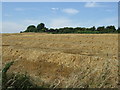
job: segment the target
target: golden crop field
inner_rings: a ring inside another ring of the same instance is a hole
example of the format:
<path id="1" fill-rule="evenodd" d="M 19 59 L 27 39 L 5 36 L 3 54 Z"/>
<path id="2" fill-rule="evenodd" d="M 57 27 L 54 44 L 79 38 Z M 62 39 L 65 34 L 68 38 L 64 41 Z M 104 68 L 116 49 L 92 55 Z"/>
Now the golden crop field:
<path id="1" fill-rule="evenodd" d="M 8 72 L 9 73 L 26 73 L 30 75 L 34 82 L 38 85 L 49 85 L 49 87 L 54 87 L 54 88 L 58 87 L 67 88 L 116 88 L 118 83 L 118 34 L 51 34 L 29 33 L 21 33 L 19 34 L 3 34 L 2 37 L 2 63 L 3 67 L 7 62 L 12 61 L 14 60 L 15 62 L 10 68 Z"/>

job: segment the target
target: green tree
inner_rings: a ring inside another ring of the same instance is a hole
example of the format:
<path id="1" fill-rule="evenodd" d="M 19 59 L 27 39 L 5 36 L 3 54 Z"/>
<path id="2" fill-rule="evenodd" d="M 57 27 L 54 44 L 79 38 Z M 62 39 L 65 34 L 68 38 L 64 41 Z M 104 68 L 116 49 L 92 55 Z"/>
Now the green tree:
<path id="1" fill-rule="evenodd" d="M 36 28 L 34 25 L 29 25 L 31 26 L 28 26 L 26 31 L 24 32 L 36 32 L 37 29 Z"/>
<path id="2" fill-rule="evenodd" d="M 98 31 L 102 33 L 105 32 L 105 27 L 103 26 L 99 27 L 98 26 L 97 31 Z"/>
<path id="3" fill-rule="evenodd" d="M 107 26 L 106 29 L 107 32 L 110 33 L 116 32 L 116 30 L 115 26 Z"/>
<path id="4" fill-rule="evenodd" d="M 96 29 L 94 25 L 91 29 L 91 31 L 95 31 Z"/>
<path id="5" fill-rule="evenodd" d="M 37 32 L 42 32 L 42 28 L 43 30 L 45 28 L 45 24 L 43 23 L 41 23 L 37 25 Z"/>
<path id="6" fill-rule="evenodd" d="M 41 32 L 46 32 L 47 30 L 47 28 L 43 28 L 42 27 Z"/>
<path id="7" fill-rule="evenodd" d="M 120 27 L 118 27 L 117 32 L 120 33 Z"/>

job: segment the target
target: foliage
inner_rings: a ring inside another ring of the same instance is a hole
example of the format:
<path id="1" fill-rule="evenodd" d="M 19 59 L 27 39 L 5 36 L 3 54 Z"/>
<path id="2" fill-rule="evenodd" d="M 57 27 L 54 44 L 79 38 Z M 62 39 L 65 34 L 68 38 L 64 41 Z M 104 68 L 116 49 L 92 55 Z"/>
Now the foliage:
<path id="1" fill-rule="evenodd" d="M 74 27 L 76 28 L 71 27 L 57 28 L 56 29 L 50 28 L 51 29 L 46 28 L 44 23 L 41 23 L 37 25 L 37 28 L 33 25 L 28 26 L 27 28 L 28 29 L 23 32 L 44 32 L 56 34 L 71 33 L 92 33 L 90 34 L 99 33 L 119 33 L 120 29 L 119 31 L 119 27 L 117 30 L 115 27 L 115 26 L 110 25 L 112 26 L 108 26 L 104 27 L 106 26 L 101 26 L 96 28 L 95 26 L 89 28 L 81 27 Z"/>
<path id="2" fill-rule="evenodd" d="M 44 31 L 45 25 L 44 23 L 41 23 L 37 25 L 37 32 L 39 32 Z"/>
<path id="3" fill-rule="evenodd" d="M 14 61 L 7 63 L 3 69 L 2 72 L 2 90 L 8 90 L 13 89 L 11 90 L 16 89 L 17 90 L 18 89 L 23 90 L 24 88 L 24 90 L 32 88 L 44 88 L 42 86 L 38 86 L 33 83 L 31 82 L 33 81 L 31 81 L 29 76 L 25 74 L 6 74 L 6 73 L 9 69 L 12 64 L 13 66 Z"/>
<path id="4" fill-rule="evenodd" d="M 37 32 L 37 28 L 33 25 L 31 25 L 26 28 L 28 29 L 23 32 Z"/>

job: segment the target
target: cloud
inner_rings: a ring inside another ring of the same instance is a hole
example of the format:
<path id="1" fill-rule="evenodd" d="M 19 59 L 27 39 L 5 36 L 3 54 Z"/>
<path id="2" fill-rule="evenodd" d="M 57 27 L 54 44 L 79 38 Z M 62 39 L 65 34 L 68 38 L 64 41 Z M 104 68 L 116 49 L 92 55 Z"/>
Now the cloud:
<path id="1" fill-rule="evenodd" d="M 68 27 L 75 27 L 79 26 L 78 22 L 76 22 L 68 18 L 63 17 L 65 18 L 63 18 L 62 16 L 61 18 L 57 18 L 51 19 L 51 20 L 48 25 L 51 27 L 49 28 L 55 28 Z"/>
<path id="2" fill-rule="evenodd" d="M 113 12 L 115 10 L 109 9 L 107 9 L 106 12 Z"/>
<path id="3" fill-rule="evenodd" d="M 108 17 L 110 18 L 103 19 L 98 22 L 102 24 L 104 21 L 104 25 L 116 25 L 114 26 L 118 27 L 118 17 Z"/>
<path id="4" fill-rule="evenodd" d="M 101 26 L 105 26 L 114 25 L 117 29 L 118 25 L 118 18 L 116 17 L 109 17 L 107 18 L 103 18 L 99 20 L 96 21 L 92 20 L 91 20 L 87 23 L 86 24 L 86 25 L 91 26 L 97 26 L 95 27 Z"/>
<path id="5" fill-rule="evenodd" d="M 98 4 L 100 3 L 92 2 L 87 2 L 87 4 L 86 2 L 84 6 L 89 8 L 96 7 L 103 7 L 103 5 Z"/>
<path id="6" fill-rule="evenodd" d="M 15 11 L 24 11 L 24 8 L 15 8 Z"/>
<path id="7" fill-rule="evenodd" d="M 69 18 L 63 17 L 59 18 L 55 18 L 50 21 L 51 22 L 46 22 L 49 24 L 46 26 L 50 26 L 50 28 L 54 28 L 69 27 L 88 27 L 97 26 L 95 27 L 101 26 L 105 26 L 114 25 L 117 29 L 118 25 L 118 18 L 117 17 L 113 17 L 103 18 L 99 20 L 89 20 L 85 21 L 81 20 L 73 20 Z"/>
<path id="8" fill-rule="evenodd" d="M 30 7 L 31 8 L 25 7 L 18 7 L 13 10 L 18 11 L 26 11 L 31 10 L 29 11 L 35 10 L 33 11 L 38 10 L 40 10 L 38 8 Z"/>
<path id="9" fill-rule="evenodd" d="M 80 21 L 76 21 L 66 17 L 62 17 L 58 18 L 54 18 L 48 21 L 42 23 L 45 23 L 46 27 L 50 28 L 54 28 L 69 27 L 88 27 L 97 26 L 95 27 L 102 26 L 115 25 L 117 29 L 118 25 L 118 18 L 116 17 L 112 17 L 104 18 L 100 20 L 94 21 L 95 20 Z M 42 21 L 40 20 L 23 20 L 21 24 L 21 22 L 16 22 L 8 21 L 0 22 L 0 26 L 2 23 L 2 27 L 0 27 L 0 31 L 2 28 L 2 33 L 19 33 L 20 31 L 24 31 L 27 27 L 28 26 L 34 24 L 32 25 L 37 25 Z M 0 32 L 1 34 L 1 30 Z"/>
<path id="10" fill-rule="evenodd" d="M 80 12 L 76 9 L 71 8 L 67 8 L 62 10 L 64 13 L 71 14 L 76 14 Z"/>
<path id="11" fill-rule="evenodd" d="M 25 19 L 27 20 L 23 20 L 23 23 L 30 25 L 31 24 L 35 25 L 40 23 L 41 20 L 31 20 L 33 19 L 29 20 L 31 19 Z"/>
<path id="12" fill-rule="evenodd" d="M 51 27 L 54 28 L 58 28 L 62 27 L 69 26 L 71 22 L 71 20 L 64 18 L 55 18 L 57 19 L 52 19 L 51 23 L 50 24 Z"/>
<path id="13" fill-rule="evenodd" d="M 39 19 L 40 20 L 26 19 L 24 20 L 22 20 L 18 22 L 16 21 L 17 22 L 11 21 L 5 21 L 1 22 L 0 25 L 2 23 L 2 27 L 0 27 L 0 29 L 1 29 L 3 33 L 18 33 L 18 32 L 26 30 L 26 29 L 29 25 L 33 25 L 37 26 L 40 22 L 41 24 L 41 22 L 46 24 L 47 23 L 49 23 L 47 21 L 45 22 L 44 21 Z"/>
<path id="14" fill-rule="evenodd" d="M 50 8 L 53 10 L 59 10 L 59 8 Z"/>
<path id="15" fill-rule="evenodd" d="M 13 15 L 8 14 L 4 14 L 5 17 L 11 17 Z"/>
<path id="16" fill-rule="evenodd" d="M 2 0 L 2 2 L 86 2 L 90 1 L 95 2 L 119 2 L 119 0 Z"/>
<path id="17" fill-rule="evenodd" d="M 2 22 L 2 33 L 13 33 L 22 31 L 26 29 L 26 28 L 27 27 L 22 24 L 14 22 L 9 22 L 5 21 L 7 22 Z"/>

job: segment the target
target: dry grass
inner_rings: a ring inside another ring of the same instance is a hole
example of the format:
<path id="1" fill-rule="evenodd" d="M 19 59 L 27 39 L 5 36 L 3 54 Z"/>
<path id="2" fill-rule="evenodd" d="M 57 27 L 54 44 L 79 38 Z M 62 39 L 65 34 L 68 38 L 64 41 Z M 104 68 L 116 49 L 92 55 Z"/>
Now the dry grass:
<path id="1" fill-rule="evenodd" d="M 49 85 L 49 87 L 54 87 L 52 88 L 60 87 L 69 88 L 67 87 L 78 88 L 104 88 L 108 87 L 109 88 L 113 88 L 117 87 L 118 81 L 118 35 L 116 34 L 63 34 L 49 34 L 29 33 L 22 33 L 18 34 L 4 34 L 2 35 L 3 43 L 2 41 L 3 57 L 2 55 L 3 61 L 3 66 L 8 62 L 14 60 L 15 60 L 15 64 L 11 66 L 8 73 L 14 72 L 14 73 L 18 72 L 23 73 L 27 72 L 34 80 L 35 83 L 39 85 L 43 85 L 44 84 Z M 43 83 L 40 82 L 42 81 Z"/>

